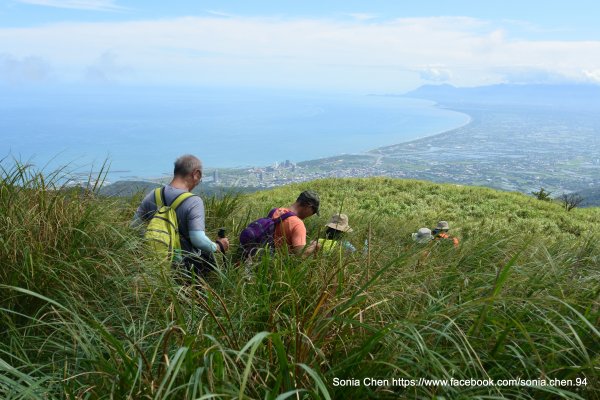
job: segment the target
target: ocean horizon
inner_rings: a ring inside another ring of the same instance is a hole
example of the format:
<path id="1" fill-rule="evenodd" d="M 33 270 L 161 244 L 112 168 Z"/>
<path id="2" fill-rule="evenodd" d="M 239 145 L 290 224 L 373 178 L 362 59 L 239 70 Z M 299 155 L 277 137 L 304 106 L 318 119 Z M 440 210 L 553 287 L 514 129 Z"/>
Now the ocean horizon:
<path id="1" fill-rule="evenodd" d="M 173 159 L 182 154 L 191 153 L 200 157 L 206 169 L 263 166 L 286 160 L 297 162 L 344 154 L 358 154 L 378 148 L 437 134 L 463 126 L 471 120 L 467 114 L 439 107 L 432 101 L 404 97 L 246 89 L 216 88 L 157 88 L 112 87 L 108 88 L 33 88 L 3 90 L 0 94 L 0 133 L 4 145 L 0 157 L 5 163 L 15 159 L 51 170 L 67 165 L 68 170 L 85 175 L 98 170 L 106 159 L 111 164 L 107 181 L 155 178 L 171 175 Z"/>

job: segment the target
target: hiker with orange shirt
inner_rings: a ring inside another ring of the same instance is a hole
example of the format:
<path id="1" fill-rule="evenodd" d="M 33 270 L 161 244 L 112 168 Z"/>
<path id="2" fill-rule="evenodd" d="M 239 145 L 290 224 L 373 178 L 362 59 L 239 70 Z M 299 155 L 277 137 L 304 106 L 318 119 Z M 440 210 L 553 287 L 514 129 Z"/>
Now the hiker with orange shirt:
<path id="1" fill-rule="evenodd" d="M 453 236 L 448 233 L 449 229 L 449 225 L 447 221 L 439 221 L 437 225 L 434 229 L 432 233 L 435 241 L 446 241 L 451 242 L 456 249 L 459 245 L 459 239 Z"/>
<path id="2" fill-rule="evenodd" d="M 301 193 L 293 204 L 287 208 L 283 207 L 275 209 L 272 218 L 275 219 L 287 213 L 293 214 L 283 220 L 276 226 L 274 234 L 274 242 L 275 248 L 279 250 L 286 246 L 288 251 L 293 254 L 307 256 L 315 252 L 319 247 L 318 241 L 313 242 L 306 247 L 307 235 L 305 226 L 303 220 L 315 214 L 318 215 L 320 202 L 318 194 L 309 190 Z"/>

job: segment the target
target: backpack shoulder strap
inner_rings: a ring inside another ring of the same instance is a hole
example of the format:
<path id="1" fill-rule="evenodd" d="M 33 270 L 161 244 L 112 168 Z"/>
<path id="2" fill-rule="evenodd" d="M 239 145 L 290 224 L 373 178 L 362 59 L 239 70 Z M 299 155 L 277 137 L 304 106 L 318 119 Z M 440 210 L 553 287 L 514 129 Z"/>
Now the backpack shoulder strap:
<path id="1" fill-rule="evenodd" d="M 273 219 L 273 220 L 276 226 L 288 218 L 296 215 L 294 212 L 290 211 L 283 214 L 278 217 Z"/>
<path id="2" fill-rule="evenodd" d="M 277 220 L 283 221 L 284 220 L 288 218 L 297 215 L 294 212 L 290 211 L 288 212 L 287 212 L 278 217 Z"/>
<path id="3" fill-rule="evenodd" d="M 277 224 L 292 216 L 296 216 L 295 212 L 289 211 L 281 215 L 276 218 L 272 218 L 274 214 L 278 208 L 275 208 L 271 210 L 267 216 L 267 218 L 272 219 L 274 220 L 275 224 Z"/>
<path id="4" fill-rule="evenodd" d="M 164 187 L 160 188 L 156 188 L 154 191 L 155 198 L 155 202 L 157 207 L 157 211 L 159 209 L 165 204 L 163 199 L 164 197 Z"/>
<path id="5" fill-rule="evenodd" d="M 189 192 L 185 192 L 181 194 L 171 203 L 171 208 L 174 210 L 176 210 L 179 205 L 189 198 L 195 196 L 195 195 Z"/>

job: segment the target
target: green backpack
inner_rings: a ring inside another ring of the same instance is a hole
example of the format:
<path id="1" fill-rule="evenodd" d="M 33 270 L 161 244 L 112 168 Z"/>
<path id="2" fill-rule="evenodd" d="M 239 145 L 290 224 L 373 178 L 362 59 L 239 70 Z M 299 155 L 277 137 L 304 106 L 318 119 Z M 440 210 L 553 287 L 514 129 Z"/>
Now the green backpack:
<path id="1" fill-rule="evenodd" d="M 161 259 L 167 260 L 171 262 L 181 260 L 181 245 L 176 212 L 177 207 L 184 201 L 190 197 L 194 196 L 191 192 L 186 192 L 181 194 L 168 206 L 164 200 L 164 187 L 155 189 L 155 198 L 157 209 L 149 223 L 144 236 L 153 252 Z"/>

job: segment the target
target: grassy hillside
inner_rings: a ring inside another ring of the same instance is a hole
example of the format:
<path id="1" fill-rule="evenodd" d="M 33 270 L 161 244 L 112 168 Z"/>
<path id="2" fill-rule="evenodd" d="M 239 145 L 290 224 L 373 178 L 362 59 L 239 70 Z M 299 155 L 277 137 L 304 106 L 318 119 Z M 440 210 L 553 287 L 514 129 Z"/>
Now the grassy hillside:
<path id="1" fill-rule="evenodd" d="M 1 173 L 0 191 L 0 398 L 14 399 L 85 398 L 179 399 L 214 398 L 265 399 L 306 398 L 600 398 L 598 379 L 600 355 L 600 271 L 600 210 L 595 208 L 566 211 L 559 206 L 521 195 L 477 188 L 388 179 L 324 180 L 247 195 L 205 199 L 208 229 L 212 235 L 223 225 L 234 239 L 242 227 L 272 207 L 291 204 L 301 190 L 311 188 L 322 196 L 322 215 L 306 220 L 311 237 L 317 236 L 331 213 L 346 212 L 355 231 L 349 238 L 359 250 L 356 255 L 318 255 L 304 260 L 282 256 L 261 259 L 250 271 L 235 266 L 233 255 L 219 261 L 222 268 L 197 287 L 183 286 L 174 279 L 170 268 L 149 258 L 142 242 L 127 226 L 138 200 L 108 199 L 80 191 L 55 190 L 56 177 L 45 177 L 30 169 L 18 167 Z M 458 249 L 440 244 L 416 246 L 409 235 L 421 226 L 433 226 L 440 218 L 447 220 L 462 243 Z M 523 386 L 444 385 L 399 379 L 421 379 L 570 380 L 573 385 Z M 365 378 L 383 379 L 382 384 L 366 385 Z M 370 239 L 369 250 L 362 252 L 366 238 Z"/>

